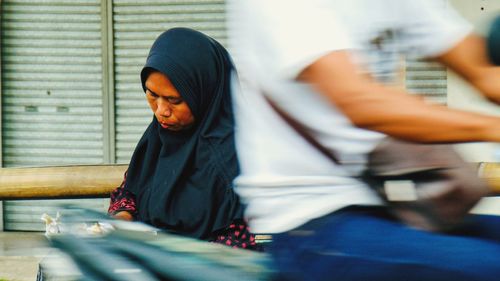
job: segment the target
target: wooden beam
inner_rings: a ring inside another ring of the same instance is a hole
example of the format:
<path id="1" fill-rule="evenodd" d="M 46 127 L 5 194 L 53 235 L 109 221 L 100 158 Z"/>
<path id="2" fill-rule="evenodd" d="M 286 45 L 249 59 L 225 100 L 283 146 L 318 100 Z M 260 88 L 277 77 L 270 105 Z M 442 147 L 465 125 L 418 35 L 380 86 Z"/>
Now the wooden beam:
<path id="1" fill-rule="evenodd" d="M 500 163 L 487 162 L 483 162 L 478 164 L 478 173 L 479 177 L 483 178 L 490 186 L 491 187 L 494 194 L 499 195 L 500 195 Z"/>
<path id="2" fill-rule="evenodd" d="M 85 198 L 100 198 L 109 197 L 110 192 L 121 184 L 123 177 L 128 165 L 86 165 L 47 167 L 25 168 L 0 168 L 0 200 L 41 199 Z"/>
<path id="3" fill-rule="evenodd" d="M 122 183 L 123 177 L 128 165 L 124 164 L 111 164 L 109 165 L 88 165 L 24 168 L 0 168 L 0 200 L 43 199 L 93 198 L 102 198 L 109 197 L 110 192 Z M 495 195 L 500 195 L 500 163 L 478 163 L 478 175 L 486 180 L 491 187 Z"/>

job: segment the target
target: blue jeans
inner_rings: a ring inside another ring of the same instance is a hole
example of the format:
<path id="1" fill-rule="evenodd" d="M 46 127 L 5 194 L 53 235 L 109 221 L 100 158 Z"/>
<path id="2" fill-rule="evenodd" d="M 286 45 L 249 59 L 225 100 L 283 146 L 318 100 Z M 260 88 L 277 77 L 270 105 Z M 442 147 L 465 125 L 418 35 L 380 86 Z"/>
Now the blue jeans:
<path id="1" fill-rule="evenodd" d="M 399 280 L 410 281 L 435 281 L 439 280 L 470 281 L 479 280 L 483 281 L 500 280 L 500 216 L 470 216 L 466 224 L 452 233 L 431 233 L 410 228 L 398 222 L 381 207 L 350 207 L 312 221 L 289 232 L 273 235 L 273 242 L 267 250 L 273 256 L 276 268 L 280 272 L 277 280 L 324 280 L 395 281 Z"/>

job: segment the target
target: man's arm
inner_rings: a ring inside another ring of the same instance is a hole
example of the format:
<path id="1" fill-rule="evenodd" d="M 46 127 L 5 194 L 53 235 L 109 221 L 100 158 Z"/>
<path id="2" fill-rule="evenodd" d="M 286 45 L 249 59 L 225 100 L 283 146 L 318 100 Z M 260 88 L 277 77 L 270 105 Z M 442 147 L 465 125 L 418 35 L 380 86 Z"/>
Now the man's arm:
<path id="1" fill-rule="evenodd" d="M 477 35 L 472 34 L 467 37 L 445 53 L 435 58 L 437 61 L 442 63 L 463 77 L 482 93 L 487 98 L 491 101 L 500 104 L 500 66 L 494 66 L 488 57 L 485 39 Z"/>
<path id="2" fill-rule="evenodd" d="M 319 59 L 306 68 L 297 79 L 312 84 L 323 95 L 340 109 L 355 125 L 359 127 L 384 133 L 397 138 L 418 142 L 433 143 L 484 141 L 500 141 L 500 118 L 474 113 L 450 109 L 446 107 L 428 104 L 419 98 L 411 95 L 405 91 L 386 87 L 360 74 L 356 66 L 350 59 L 348 51 L 335 51 Z"/>

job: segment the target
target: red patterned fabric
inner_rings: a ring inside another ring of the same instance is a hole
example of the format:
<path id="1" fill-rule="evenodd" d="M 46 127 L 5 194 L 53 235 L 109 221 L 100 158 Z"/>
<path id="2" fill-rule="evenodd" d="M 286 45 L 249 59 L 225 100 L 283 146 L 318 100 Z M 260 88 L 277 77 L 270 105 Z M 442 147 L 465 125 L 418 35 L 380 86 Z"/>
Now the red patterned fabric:
<path id="1" fill-rule="evenodd" d="M 233 221 L 233 222 L 230 226 L 223 230 L 217 233 L 211 242 L 225 245 L 230 247 L 237 248 L 253 250 L 262 251 L 261 247 L 256 243 L 254 234 L 250 232 L 249 228 L 245 222 L 241 220 Z"/>
<path id="2" fill-rule="evenodd" d="M 111 199 L 109 208 L 108 209 L 108 214 L 112 215 L 117 213 L 121 211 L 127 211 L 135 218 L 137 211 L 136 207 L 135 196 L 131 193 L 124 189 L 124 187 L 126 180 L 127 172 L 125 172 L 124 179 L 120 186 L 114 190 L 112 192 L 110 196 Z"/>

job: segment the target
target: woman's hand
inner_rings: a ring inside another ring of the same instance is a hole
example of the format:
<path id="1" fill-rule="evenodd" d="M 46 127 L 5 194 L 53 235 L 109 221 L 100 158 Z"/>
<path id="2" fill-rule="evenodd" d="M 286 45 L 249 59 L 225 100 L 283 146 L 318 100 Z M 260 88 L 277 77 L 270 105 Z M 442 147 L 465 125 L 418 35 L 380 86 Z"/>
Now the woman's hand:
<path id="1" fill-rule="evenodd" d="M 120 211 L 113 215 L 113 218 L 121 220 L 129 221 L 133 221 L 133 216 L 127 211 Z"/>

